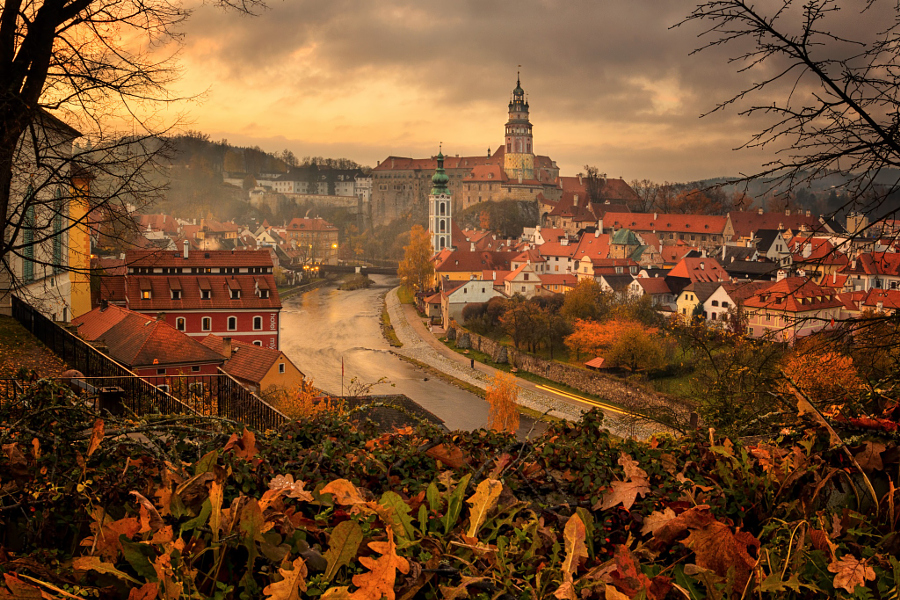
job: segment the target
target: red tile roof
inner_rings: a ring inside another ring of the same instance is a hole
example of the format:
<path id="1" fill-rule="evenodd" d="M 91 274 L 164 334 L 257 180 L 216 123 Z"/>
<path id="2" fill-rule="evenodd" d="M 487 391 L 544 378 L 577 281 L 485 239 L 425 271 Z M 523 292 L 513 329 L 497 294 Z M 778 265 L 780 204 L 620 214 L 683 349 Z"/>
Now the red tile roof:
<path id="1" fill-rule="evenodd" d="M 862 302 L 862 307 L 874 310 L 877 309 L 877 305 L 880 303 L 883 309 L 894 310 L 900 309 L 900 290 L 870 289 L 868 294 Z"/>
<path id="2" fill-rule="evenodd" d="M 729 281 L 730 277 L 723 267 L 713 258 L 707 257 L 685 257 L 668 273 L 667 277 L 674 278 L 690 279 L 691 282 L 704 282 Z"/>
<path id="3" fill-rule="evenodd" d="M 821 225 L 817 217 L 807 217 L 795 212 L 787 215 L 782 212 L 765 212 L 761 214 L 757 211 L 732 211 L 728 213 L 736 237 L 750 237 L 751 233 L 765 229 L 790 229 L 795 233 L 805 226 L 811 230 L 819 229 Z"/>
<path id="4" fill-rule="evenodd" d="M 654 277 L 652 278 L 637 278 L 635 280 L 643 289 L 646 294 L 671 294 L 672 292 L 664 278 L 658 277 Z"/>
<path id="5" fill-rule="evenodd" d="M 813 262 L 820 265 L 846 265 L 849 261 L 845 254 L 836 249 L 830 240 L 822 238 L 813 238 L 796 236 L 789 242 L 789 246 L 793 254 L 792 259 L 794 263 L 806 263 Z"/>
<path id="6" fill-rule="evenodd" d="M 638 232 L 675 232 L 722 235 L 727 223 L 727 216 L 675 214 L 639 213 L 622 213 L 606 212 L 603 217 L 603 227 L 625 227 Z"/>
<path id="7" fill-rule="evenodd" d="M 835 296 L 833 291 L 820 287 L 807 278 L 801 277 L 788 277 L 759 291 L 744 301 L 746 307 L 792 312 L 803 312 L 814 311 L 826 308 L 835 308 L 844 306 L 843 302 Z"/>
<path id="8" fill-rule="evenodd" d="M 851 261 L 850 265 L 843 270 L 844 273 L 856 275 L 855 274 L 900 276 L 900 253 L 886 252 L 870 252 L 858 255 L 856 261 Z"/>
<path id="9" fill-rule="evenodd" d="M 126 255 L 126 262 L 129 268 L 142 267 L 162 268 L 169 267 L 193 268 L 212 267 L 273 267 L 269 250 L 210 251 L 191 251 L 187 259 L 183 258 L 183 248 L 176 251 L 146 250 L 129 251 Z"/>
<path id="10" fill-rule="evenodd" d="M 610 234 L 605 234 L 595 235 L 589 234 L 585 234 L 580 239 L 572 256 L 573 259 L 578 260 L 586 256 L 592 259 L 604 259 L 609 257 L 609 246 Z"/>
<path id="11" fill-rule="evenodd" d="M 126 287 L 129 308 L 136 311 L 145 312 L 210 309 L 279 309 L 281 305 L 275 283 L 272 275 L 183 275 L 177 276 L 182 289 L 181 299 L 171 299 L 169 280 L 171 276 L 161 275 L 129 275 L 126 279 Z M 262 289 L 269 289 L 268 298 L 263 298 L 256 293 L 257 285 Z M 150 288 L 151 299 L 142 298 L 142 285 Z M 200 291 L 208 286 L 211 292 L 209 299 L 202 299 Z M 232 300 L 230 290 L 240 290 L 240 298 Z"/>
<path id="12" fill-rule="evenodd" d="M 472 252 L 468 248 L 454 250 L 446 254 L 440 253 L 436 256 L 435 272 L 457 272 L 493 270 L 510 270 L 510 260 L 516 255 L 511 252 L 485 251 L 478 251 Z"/>
<path id="13" fill-rule="evenodd" d="M 476 165 L 464 179 L 463 182 L 496 182 L 498 183 L 507 182 L 509 179 L 504 170 L 497 164 Z"/>
<path id="14" fill-rule="evenodd" d="M 163 214 L 145 214 L 143 215 L 137 215 L 137 220 L 138 224 L 142 230 L 149 228 L 154 231 L 161 231 L 168 234 L 177 234 L 179 230 L 179 226 L 176 220 L 171 216 Z"/>
<path id="15" fill-rule="evenodd" d="M 237 379 L 252 383 L 258 386 L 274 364 L 279 361 L 287 363 L 291 361 L 278 350 L 263 347 L 232 339 L 231 343 L 232 351 L 231 358 L 226 360 L 221 369 Z M 221 357 L 225 349 L 225 343 L 223 338 L 213 335 L 208 335 L 199 342 Z"/>
<path id="16" fill-rule="evenodd" d="M 156 364 L 163 366 L 168 365 L 222 363 L 222 357 L 189 336 L 177 330 L 166 322 L 116 306 L 111 305 L 105 308 L 97 308 L 73 320 L 80 336 L 89 341 L 102 341 L 107 347 L 112 358 L 130 367 L 150 366 Z"/>

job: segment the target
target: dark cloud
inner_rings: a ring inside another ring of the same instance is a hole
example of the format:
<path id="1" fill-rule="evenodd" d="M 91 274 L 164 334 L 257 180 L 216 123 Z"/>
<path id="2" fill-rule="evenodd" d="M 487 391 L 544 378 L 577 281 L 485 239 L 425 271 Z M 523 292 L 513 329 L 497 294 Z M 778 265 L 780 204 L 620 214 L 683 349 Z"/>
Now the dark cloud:
<path id="1" fill-rule="evenodd" d="M 480 1 L 380 0 L 376 3 L 342 0 L 306 0 L 275 3 L 256 18 L 243 18 L 203 6 L 187 24 L 185 53 L 197 73 L 210 75 L 213 99 L 219 89 L 230 89 L 232 97 L 246 94 L 246 107 L 268 104 L 265 114 L 301 101 L 324 107 L 367 90 L 397 89 L 396 105 L 417 101 L 407 117 L 392 123 L 388 140 L 354 139 L 362 134 L 349 125 L 335 127 L 335 139 L 312 149 L 298 126 L 314 116 L 300 114 L 284 124 L 283 137 L 257 136 L 260 146 L 278 142 L 300 155 L 338 153 L 369 164 L 391 152 L 428 154 L 426 139 L 454 139 L 464 153 L 479 152 L 487 142 L 494 148 L 501 142 L 505 107 L 519 63 L 531 104 L 538 151 L 552 155 L 569 172 L 586 163 L 608 165 L 600 170 L 656 179 L 687 179 L 750 170 L 765 157 L 759 153 L 732 154 L 759 125 L 759 120 L 740 117 L 734 111 L 699 119 L 701 115 L 765 72 L 738 73 L 726 60 L 740 48 L 713 49 L 690 57 L 690 52 L 702 44 L 700 23 L 673 28 L 696 7 L 696 2 L 648 0 L 603 3 L 595 0 L 523 0 L 515 2 Z M 232 131 L 252 136 L 244 121 L 262 121 L 261 112 L 245 115 L 236 105 Z M 864 31 L 865 18 L 841 16 L 852 30 Z M 476 139 L 462 134 L 465 125 L 484 132 Z M 392 101 L 381 96 L 372 105 L 389 106 Z M 465 118 L 483 120 L 476 127 L 463 122 Z M 572 132 L 561 140 L 558 131 Z M 780 84 L 772 93 L 785 93 Z"/>

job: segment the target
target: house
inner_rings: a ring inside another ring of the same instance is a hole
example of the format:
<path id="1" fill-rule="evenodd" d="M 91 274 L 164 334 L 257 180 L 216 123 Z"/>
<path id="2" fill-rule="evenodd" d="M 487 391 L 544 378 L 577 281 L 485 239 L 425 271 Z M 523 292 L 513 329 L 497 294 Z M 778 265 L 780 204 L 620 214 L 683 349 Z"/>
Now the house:
<path id="1" fill-rule="evenodd" d="M 634 279 L 633 274 L 601 274 L 597 280 L 600 286 L 601 291 L 614 294 L 619 298 L 624 298 L 628 296 L 629 292 L 629 287 Z"/>
<path id="2" fill-rule="evenodd" d="M 710 322 L 714 322 L 722 324 L 726 321 L 730 310 L 742 306 L 743 301 L 758 291 L 770 286 L 772 282 L 742 281 L 740 282 L 722 282 L 703 302 L 703 307 L 704 314 Z"/>
<path id="3" fill-rule="evenodd" d="M 200 344 L 224 360 L 222 369 L 253 393 L 270 395 L 295 389 L 302 384 L 305 376 L 284 353 L 277 349 L 267 348 L 217 335 L 209 335 L 199 340 Z"/>
<path id="4" fill-rule="evenodd" d="M 900 253 L 890 252 L 870 252 L 860 254 L 847 265 L 840 273 L 848 276 L 852 289 L 867 291 L 871 289 L 900 289 Z"/>
<path id="5" fill-rule="evenodd" d="M 294 218 L 288 224 L 283 235 L 278 234 L 288 242 L 293 242 L 297 248 L 306 251 L 306 262 L 317 263 L 336 264 L 338 255 L 339 230 L 331 224 L 320 218 Z"/>
<path id="6" fill-rule="evenodd" d="M 443 326 L 447 328 L 452 320 L 463 322 L 462 314 L 465 307 L 470 304 L 488 302 L 492 297 L 502 296 L 501 291 L 494 287 L 494 281 L 473 279 L 465 282 L 449 280 L 443 280 L 440 294 L 441 302 L 441 315 Z"/>
<path id="7" fill-rule="evenodd" d="M 536 267 L 529 262 L 522 264 L 507 275 L 503 280 L 504 286 L 504 293 L 508 297 L 519 294 L 529 298 L 533 297 L 537 292 L 541 284 L 541 280 Z"/>
<path id="8" fill-rule="evenodd" d="M 600 221 L 600 227 L 627 228 L 638 234 L 648 233 L 657 235 L 662 245 L 674 245 L 680 242 L 694 246 L 709 248 L 717 248 L 733 237 L 733 230 L 727 216 L 680 214 L 642 213 L 619 213 L 607 212 Z"/>
<path id="9" fill-rule="evenodd" d="M 792 258 L 793 265 L 798 271 L 802 270 L 805 276 L 811 277 L 818 282 L 831 275 L 845 268 L 849 262 L 847 256 L 832 244 L 830 240 L 824 238 L 797 236 L 790 241 L 790 248 L 793 253 Z"/>
<path id="10" fill-rule="evenodd" d="M 697 282 L 718 282 L 730 280 L 730 276 L 725 270 L 714 258 L 700 256 L 698 257 L 684 257 L 668 274 L 665 279 L 673 293 L 678 294 L 690 283 Z"/>
<path id="11" fill-rule="evenodd" d="M 578 249 L 578 245 L 570 243 L 569 239 L 565 237 L 561 237 L 556 241 L 545 241 L 537 246 L 537 250 L 546 262 L 546 271 L 549 273 L 574 273 L 577 267 L 574 255 Z"/>
<path id="12" fill-rule="evenodd" d="M 785 232 L 781 229 L 761 229 L 751 234 L 752 241 L 755 245 L 758 252 L 758 257 L 763 257 L 778 264 L 782 267 L 790 267 L 792 260 L 791 256 L 792 252 L 784 237 Z M 746 260 L 756 260 L 753 257 Z"/>
<path id="13" fill-rule="evenodd" d="M 132 251 L 126 254 L 127 273 L 125 277 L 126 301 L 129 309 L 154 316 L 162 312 L 174 327 L 192 337 L 203 337 L 214 334 L 278 350 L 281 305 L 274 279 L 272 261 L 268 250 L 248 251 L 190 251 L 186 245 L 183 252 Z"/>
<path id="14" fill-rule="evenodd" d="M 548 292 L 559 293 L 566 293 L 574 288 L 577 284 L 577 276 L 574 274 L 564 274 L 548 273 L 540 276 L 541 284 L 541 289 Z"/>
<path id="15" fill-rule="evenodd" d="M 821 226 L 819 220 L 808 212 L 786 210 L 782 212 L 766 212 L 761 208 L 754 211 L 732 211 L 727 214 L 733 236 L 727 240 L 742 243 L 751 242 L 754 238 L 754 233 L 763 230 L 777 230 L 785 232 L 788 236 L 792 236 L 803 231 L 817 231 Z"/>
<path id="16" fill-rule="evenodd" d="M 676 314 L 687 320 L 691 319 L 697 306 L 704 306 L 709 297 L 720 287 L 721 282 L 717 281 L 692 281 L 682 289 L 676 298 Z M 709 313 L 704 310 L 702 318 L 709 319 Z"/>
<path id="17" fill-rule="evenodd" d="M 472 251 L 468 249 L 454 249 L 444 248 L 432 258 L 436 277 L 443 279 L 448 279 L 456 281 L 466 281 L 480 276 L 484 270 L 511 271 L 511 261 L 518 253 L 506 251 Z"/>
<path id="18" fill-rule="evenodd" d="M 629 284 L 628 290 L 628 294 L 633 297 L 649 296 L 652 306 L 656 307 L 660 307 L 666 310 L 675 310 L 675 298 L 664 278 L 655 277 L 655 278 L 638 277 Z"/>
<path id="19" fill-rule="evenodd" d="M 859 307 L 861 311 L 871 311 L 883 314 L 888 316 L 897 314 L 900 309 L 900 290 L 896 289 L 878 289 L 874 288 L 869 290 L 864 299 L 860 302 Z"/>
<path id="20" fill-rule="evenodd" d="M 766 260 L 734 260 L 723 264 L 723 267 L 730 278 L 739 279 L 774 281 L 779 270 L 782 270 L 778 263 Z"/>
<path id="21" fill-rule="evenodd" d="M 831 290 L 818 286 L 806 277 L 787 277 L 758 291 L 744 301 L 743 306 L 748 319 L 748 332 L 751 337 L 758 338 L 762 337 L 791 344 L 798 338 L 833 327 L 836 319 L 840 319 L 844 304 Z"/>
<path id="22" fill-rule="evenodd" d="M 72 324 L 81 338 L 96 346 L 113 359 L 158 386 L 171 386 L 172 377 L 188 375 L 216 375 L 224 360 L 222 356 L 206 347 L 199 341 L 177 330 L 163 318 L 158 318 L 135 312 L 119 306 L 104 304 L 73 320 Z"/>
<path id="23" fill-rule="evenodd" d="M 594 279 L 599 282 L 602 275 L 618 275 L 629 274 L 633 276 L 637 274 L 640 269 L 639 265 L 631 259 L 592 258 L 589 256 L 584 256 L 580 261 L 576 272 L 578 280 L 587 279 Z"/>

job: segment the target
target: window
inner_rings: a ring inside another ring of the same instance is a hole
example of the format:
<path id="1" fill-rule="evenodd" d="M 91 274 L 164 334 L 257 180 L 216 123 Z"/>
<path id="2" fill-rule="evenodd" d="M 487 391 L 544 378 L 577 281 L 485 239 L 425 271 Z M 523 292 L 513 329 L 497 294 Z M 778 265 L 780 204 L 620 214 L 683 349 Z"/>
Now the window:
<path id="1" fill-rule="evenodd" d="M 186 321 L 184 317 L 180 317 L 176 318 L 176 329 L 179 331 L 185 331 L 186 325 Z"/>
<path id="2" fill-rule="evenodd" d="M 230 295 L 231 299 L 240 299 L 240 290 L 236 290 L 232 289 L 231 291 L 230 289 Z"/>
<path id="3" fill-rule="evenodd" d="M 279 372 L 280 374 L 284 374 L 285 372 L 285 363 L 279 363 Z"/>
<path id="4" fill-rule="evenodd" d="M 200 366 L 195 366 L 197 365 L 193 366 L 192 367 L 192 372 L 200 372 L 201 369 Z"/>
<path id="5" fill-rule="evenodd" d="M 260 298 L 265 299 L 267 299 L 269 296 L 269 290 L 265 289 L 261 290 L 260 291 Z"/>
<path id="6" fill-rule="evenodd" d="M 169 385 L 165 384 L 160 385 L 156 386 L 160 391 L 167 393 L 169 392 Z"/>
<path id="7" fill-rule="evenodd" d="M 227 318 L 227 328 L 229 331 L 233 331 L 237 329 L 237 321 L 236 317 L 232 316 Z"/>
<path id="8" fill-rule="evenodd" d="M 719 306 L 719 302 L 716 300 L 714 300 L 711 302 L 712 306 L 716 306 L 715 307 Z"/>
<path id="9" fill-rule="evenodd" d="M 181 290 L 171 290 L 171 299 L 176 300 L 180 300 L 181 298 Z"/>
<path id="10" fill-rule="evenodd" d="M 201 329 L 204 331 L 211 331 L 211 318 L 209 317 L 203 317 L 201 321 Z"/>
<path id="11" fill-rule="evenodd" d="M 262 341 L 260 340 L 254 340 L 253 343 L 253 345 L 261 347 L 262 345 Z"/>
<path id="12" fill-rule="evenodd" d="M 253 329 L 256 330 L 261 330 L 262 328 L 262 317 L 256 315 L 253 319 Z"/>
<path id="13" fill-rule="evenodd" d="M 727 308 L 729 307 L 729 303 L 725 301 L 723 301 L 721 305 L 723 308 Z"/>
<path id="14" fill-rule="evenodd" d="M 201 290 L 201 299 L 210 299 L 210 290 Z"/>
<path id="15" fill-rule="evenodd" d="M 157 371 L 157 375 L 165 375 L 166 373 L 166 369 L 164 368 L 158 368 Z"/>
<path id="16" fill-rule="evenodd" d="M 151 299 L 151 291 L 149 290 L 142 290 L 141 295 L 142 299 Z"/>

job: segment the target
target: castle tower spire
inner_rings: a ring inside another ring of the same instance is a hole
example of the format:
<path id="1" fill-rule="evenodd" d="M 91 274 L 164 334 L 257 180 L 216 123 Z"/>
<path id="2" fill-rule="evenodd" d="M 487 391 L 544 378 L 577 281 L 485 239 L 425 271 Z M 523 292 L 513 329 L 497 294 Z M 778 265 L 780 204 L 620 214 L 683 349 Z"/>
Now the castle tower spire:
<path id="1" fill-rule="evenodd" d="M 505 143 L 504 170 L 509 177 L 514 178 L 534 179 L 534 155 L 532 125 L 529 120 L 529 105 L 526 99 L 524 90 L 521 86 L 520 72 L 517 71 L 517 83 L 512 93 L 512 98 L 509 104 L 509 117 L 505 127 Z"/>

